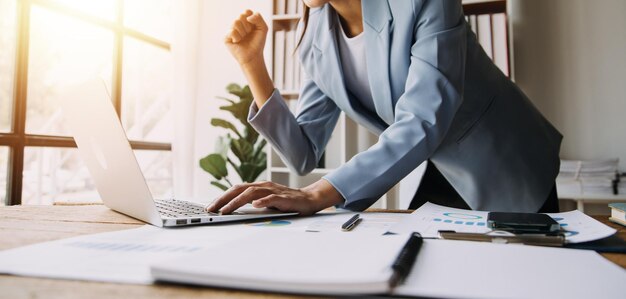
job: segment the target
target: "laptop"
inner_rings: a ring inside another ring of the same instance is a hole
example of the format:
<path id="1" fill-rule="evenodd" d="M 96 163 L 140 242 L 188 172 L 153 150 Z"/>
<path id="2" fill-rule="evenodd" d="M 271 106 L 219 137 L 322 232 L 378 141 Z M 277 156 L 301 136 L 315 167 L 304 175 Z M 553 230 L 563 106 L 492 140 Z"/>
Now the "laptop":
<path id="1" fill-rule="evenodd" d="M 297 213 L 286 213 L 270 209 L 257 209 L 248 204 L 229 215 L 206 212 L 205 206 L 194 202 L 174 199 L 154 199 L 151 193 L 111 101 L 104 83 L 96 80 L 70 87 L 63 97 L 63 111 L 71 132 L 76 142 L 80 154 L 94 180 L 97 189 L 104 204 L 111 209 L 159 227 L 170 227 L 228 222 L 264 218 L 282 217 L 297 215 Z"/>

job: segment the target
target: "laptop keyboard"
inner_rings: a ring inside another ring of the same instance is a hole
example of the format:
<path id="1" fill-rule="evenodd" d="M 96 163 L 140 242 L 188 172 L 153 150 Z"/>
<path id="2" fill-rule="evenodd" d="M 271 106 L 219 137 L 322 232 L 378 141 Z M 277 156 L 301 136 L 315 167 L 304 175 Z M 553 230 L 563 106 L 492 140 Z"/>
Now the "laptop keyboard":
<path id="1" fill-rule="evenodd" d="M 166 200 L 154 200 L 158 211 L 162 216 L 177 218 L 183 218 L 197 216 L 213 216 L 218 215 L 217 213 L 207 212 L 204 206 L 185 201 L 182 201 L 174 199 L 170 199 Z"/>

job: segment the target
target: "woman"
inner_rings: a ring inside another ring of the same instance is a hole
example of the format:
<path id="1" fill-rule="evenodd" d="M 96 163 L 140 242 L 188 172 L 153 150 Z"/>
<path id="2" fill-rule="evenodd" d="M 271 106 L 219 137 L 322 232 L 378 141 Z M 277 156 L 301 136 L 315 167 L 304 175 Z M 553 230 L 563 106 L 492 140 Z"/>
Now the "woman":
<path id="1" fill-rule="evenodd" d="M 499 71 L 482 49 L 464 19 L 461 1 L 443 0 L 388 1 L 384 0 L 306 0 L 305 16 L 299 27 L 302 36 L 299 46 L 299 56 L 307 77 L 302 83 L 297 118 L 292 115 L 270 79 L 262 54 L 268 29 L 260 14 L 247 11 L 236 20 L 225 42 L 249 81 L 254 98 L 248 120 L 282 155 L 291 168 L 301 174 L 310 172 L 322 154 L 341 111 L 366 128 L 380 136 L 377 143 L 322 179 L 302 189 L 293 189 L 270 182 L 261 182 L 238 185 L 230 189 L 208 207 L 208 211 L 228 213 L 249 202 L 256 207 L 269 207 L 284 211 L 294 211 L 307 215 L 333 205 L 355 210 L 365 209 L 424 161 L 428 161 L 426 172 L 410 208 L 416 208 L 427 201 L 465 209 L 530 212 L 558 212 L 555 182 L 559 167 L 558 155 L 562 136 L 536 109 L 516 85 Z"/>

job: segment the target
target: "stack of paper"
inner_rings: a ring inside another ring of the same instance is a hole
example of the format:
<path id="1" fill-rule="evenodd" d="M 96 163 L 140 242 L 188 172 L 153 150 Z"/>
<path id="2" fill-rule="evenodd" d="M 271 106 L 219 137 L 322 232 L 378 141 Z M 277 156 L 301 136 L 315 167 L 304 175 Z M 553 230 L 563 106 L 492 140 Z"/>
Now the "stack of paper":
<path id="1" fill-rule="evenodd" d="M 617 193 L 620 194 L 626 194 L 626 173 L 622 173 L 619 177 L 618 181 L 616 185 Z"/>
<path id="2" fill-rule="evenodd" d="M 617 179 L 618 159 L 608 159 L 606 160 L 585 161 L 575 160 L 562 160 L 559 174 L 556 181 L 558 193 L 567 195 L 574 194 L 615 194 L 615 183 Z"/>

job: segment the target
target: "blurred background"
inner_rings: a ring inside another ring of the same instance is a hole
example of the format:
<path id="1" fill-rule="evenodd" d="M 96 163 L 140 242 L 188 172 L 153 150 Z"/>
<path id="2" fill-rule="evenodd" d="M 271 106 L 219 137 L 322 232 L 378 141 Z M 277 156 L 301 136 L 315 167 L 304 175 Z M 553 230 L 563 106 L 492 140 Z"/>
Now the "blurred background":
<path id="1" fill-rule="evenodd" d="M 208 201 L 221 192 L 210 186 L 210 176 L 198 167 L 198 160 L 213 151 L 216 138 L 224 132 L 210 125 L 210 118 L 225 116 L 216 97 L 226 95 L 225 86 L 231 82 L 245 84 L 245 78 L 223 44 L 223 38 L 238 15 L 247 8 L 261 12 L 274 31 L 288 29 L 298 17 L 276 11 L 282 0 L 185 0 L 0 0 L 0 204 L 43 204 L 98 203 L 99 197 L 64 123 L 58 97 L 66 86 L 87 77 L 103 78 L 153 194 L 157 197 L 191 197 Z M 491 16 L 491 38 L 480 42 L 493 53 L 499 51 L 493 40 L 499 29 L 506 34 L 503 43 L 507 59 L 498 64 L 528 95 L 536 105 L 565 136 L 561 156 L 568 159 L 591 159 L 620 158 L 620 172 L 626 171 L 626 83 L 624 71 L 626 67 L 626 0 L 507 0 L 504 5 L 502 24 Z M 401 184 L 392 204 L 382 206 L 402 208 L 412 197 L 421 175 L 419 168 Z M 275 60 L 271 35 L 266 48 L 266 61 Z M 488 5 L 478 7 L 477 15 L 492 13 Z M 492 1 L 462 1 L 467 5 Z M 366 149 L 372 142 L 358 148 Z"/>

